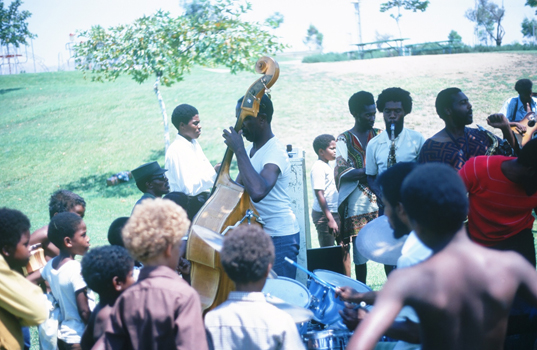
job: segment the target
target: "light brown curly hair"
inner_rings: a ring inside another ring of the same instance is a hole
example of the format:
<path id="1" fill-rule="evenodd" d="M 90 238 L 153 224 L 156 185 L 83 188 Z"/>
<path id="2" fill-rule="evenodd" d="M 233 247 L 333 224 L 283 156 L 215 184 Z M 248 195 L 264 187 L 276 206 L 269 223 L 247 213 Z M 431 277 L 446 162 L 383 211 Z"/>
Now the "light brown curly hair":
<path id="1" fill-rule="evenodd" d="M 172 201 L 159 198 L 154 199 L 147 199 L 135 207 L 133 212 L 122 231 L 122 235 L 124 244 L 131 254 L 133 258 L 143 263 L 163 253 L 169 244 L 176 245 L 186 233 L 190 224 L 186 212 L 179 206 Z"/>

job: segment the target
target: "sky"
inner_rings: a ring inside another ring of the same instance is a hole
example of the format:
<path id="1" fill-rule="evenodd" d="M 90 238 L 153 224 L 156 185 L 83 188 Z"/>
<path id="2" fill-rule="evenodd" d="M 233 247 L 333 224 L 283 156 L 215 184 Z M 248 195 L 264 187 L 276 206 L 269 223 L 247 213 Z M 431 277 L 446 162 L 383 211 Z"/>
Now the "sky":
<path id="1" fill-rule="evenodd" d="M 129 23 L 137 18 L 155 13 L 159 8 L 179 16 L 183 12 L 177 0 L 94 0 L 90 1 L 72 0 L 24 0 L 21 9 L 30 11 L 33 15 L 28 19 L 30 31 L 38 36 L 33 42 L 33 50 L 37 63 L 35 67 L 36 71 L 66 69 L 73 68 L 73 63 L 65 46 L 70 42 L 69 34 L 88 29 L 97 24 L 107 27 Z M 274 32 L 280 37 L 282 42 L 291 46 L 287 51 L 304 51 L 308 48 L 302 43 L 308 27 L 313 24 L 324 36 L 323 45 L 324 52 L 341 52 L 353 50 L 355 44 L 359 42 L 357 19 L 352 1 L 342 0 L 250 0 L 252 11 L 245 16 L 244 20 L 255 21 L 263 21 L 276 11 L 284 15 L 284 24 Z M 472 45 L 476 43 L 473 23 L 464 17 L 464 13 L 475 6 L 475 0 L 431 0 L 426 12 L 417 12 L 403 11 L 400 23 L 402 37 L 408 39 L 405 44 L 446 40 L 450 31 L 455 29 L 462 37 L 464 43 Z M 380 4 L 385 0 L 360 0 L 362 43 L 375 41 L 378 34 L 386 34 L 396 38 L 400 36 L 395 21 L 386 13 L 380 13 Z M 503 24 L 506 32 L 503 43 L 523 42 L 520 24 L 525 17 L 536 18 L 535 10 L 524 5 L 527 0 L 503 0 L 506 12 Z M 20 68 L 29 72 L 34 72 L 31 47 L 28 47 L 27 54 L 30 58 L 27 64 Z M 22 49 L 22 61 L 27 53 Z M 500 0 L 491 0 L 501 6 Z M 8 4 L 10 0 L 3 0 Z"/>

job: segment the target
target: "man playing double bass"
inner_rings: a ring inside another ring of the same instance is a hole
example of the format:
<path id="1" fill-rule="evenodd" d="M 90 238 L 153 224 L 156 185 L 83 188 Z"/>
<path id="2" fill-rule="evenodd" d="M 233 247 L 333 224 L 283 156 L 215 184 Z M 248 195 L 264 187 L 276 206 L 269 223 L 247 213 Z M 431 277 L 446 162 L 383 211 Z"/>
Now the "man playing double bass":
<path id="1" fill-rule="evenodd" d="M 299 248 L 299 226 L 291 207 L 291 200 L 287 193 L 291 169 L 285 147 L 279 141 L 272 132 L 271 124 L 273 113 L 273 105 L 268 96 L 264 95 L 260 101 L 258 116 L 250 115 L 244 119 L 241 130 L 237 131 L 232 127 L 222 132 L 226 145 L 235 153 L 239 170 L 239 174 L 236 181 L 244 186 L 264 223 L 264 229 L 272 238 L 275 248 L 276 255 L 273 270 L 280 276 L 296 278 L 296 268 L 283 259 L 287 257 L 296 262 Z M 253 144 L 246 149 L 241 135 Z M 237 111 L 239 117 L 243 98 L 238 100 Z"/>

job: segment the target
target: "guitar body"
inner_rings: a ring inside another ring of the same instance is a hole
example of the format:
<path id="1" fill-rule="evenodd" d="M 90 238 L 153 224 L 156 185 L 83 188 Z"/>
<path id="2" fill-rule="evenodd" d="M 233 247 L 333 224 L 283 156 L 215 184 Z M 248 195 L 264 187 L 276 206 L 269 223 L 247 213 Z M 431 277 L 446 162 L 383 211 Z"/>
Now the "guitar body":
<path id="1" fill-rule="evenodd" d="M 221 234 L 227 227 L 232 226 L 243 219 L 248 208 L 258 215 L 244 187 L 232 180 L 229 173 L 233 152 L 227 148 L 212 194 L 193 220 L 188 240 L 186 257 L 191 263 L 191 285 L 199 294 L 204 314 L 227 300 L 230 291 L 235 290 L 235 286 L 224 271 L 220 261 L 219 253 L 203 241 L 192 227 L 198 225 Z M 257 116 L 259 109 L 259 102 L 265 91 L 273 85 L 279 76 L 279 66 L 271 57 L 262 57 L 256 64 L 256 72 L 264 75 L 250 86 L 241 105 L 241 111 L 234 129 L 240 131 L 244 117 L 249 116 Z M 258 224 L 253 217 L 251 224 Z"/>
<path id="2" fill-rule="evenodd" d="M 532 139 L 534 135 L 537 131 L 537 122 L 533 127 L 529 127 L 528 125 L 529 121 L 528 116 L 527 114 L 519 123 L 525 126 L 526 126 L 526 131 L 524 134 L 520 134 L 517 130 L 516 127 L 511 127 L 521 147 L 525 147 L 523 146 Z"/>

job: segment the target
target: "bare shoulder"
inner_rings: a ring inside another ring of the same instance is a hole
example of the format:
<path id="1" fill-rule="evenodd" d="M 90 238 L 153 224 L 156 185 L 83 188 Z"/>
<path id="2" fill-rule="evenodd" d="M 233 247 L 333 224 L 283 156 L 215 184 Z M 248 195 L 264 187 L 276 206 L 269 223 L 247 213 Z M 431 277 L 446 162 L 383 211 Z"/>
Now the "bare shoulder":
<path id="1" fill-rule="evenodd" d="M 31 234 L 29 243 L 30 245 L 34 245 L 40 243 L 48 242 L 48 235 L 47 237 L 48 231 L 48 225 L 46 225 L 36 230 Z"/>

